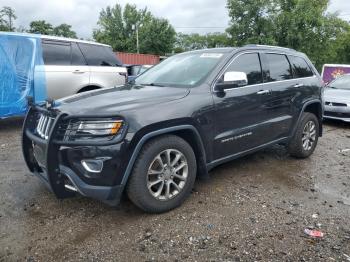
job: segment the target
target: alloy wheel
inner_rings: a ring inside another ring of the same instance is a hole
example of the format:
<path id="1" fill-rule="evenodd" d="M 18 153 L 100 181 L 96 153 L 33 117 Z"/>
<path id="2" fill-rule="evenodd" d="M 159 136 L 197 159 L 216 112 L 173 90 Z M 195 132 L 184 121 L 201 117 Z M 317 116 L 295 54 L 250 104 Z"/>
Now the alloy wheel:
<path id="1" fill-rule="evenodd" d="M 155 157 L 151 163 L 148 170 L 147 179 L 147 185 L 148 189 L 152 196 L 158 200 L 162 201 L 166 201 L 171 199 L 177 196 L 183 189 L 186 183 L 188 175 L 188 162 L 184 154 L 177 150 L 173 149 L 169 149 L 162 152 Z"/>

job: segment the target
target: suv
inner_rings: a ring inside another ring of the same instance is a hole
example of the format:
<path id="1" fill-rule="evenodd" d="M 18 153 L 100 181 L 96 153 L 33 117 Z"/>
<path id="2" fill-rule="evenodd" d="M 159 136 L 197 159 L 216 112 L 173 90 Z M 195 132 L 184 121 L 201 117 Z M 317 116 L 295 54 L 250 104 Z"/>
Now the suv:
<path id="1" fill-rule="evenodd" d="M 254 152 L 274 144 L 285 144 L 291 155 L 298 158 L 307 158 L 313 153 L 322 132 L 322 119 L 323 111 L 321 78 L 306 55 L 290 49 L 264 46 L 247 46 L 240 48 L 225 48 L 194 51 L 173 56 L 152 68 L 137 78 L 133 84 L 93 92 L 43 105 L 32 105 L 26 118 L 23 131 L 23 147 L 24 157 L 30 170 L 45 182 L 58 198 L 72 197 L 76 192 L 102 201 L 111 205 L 117 205 L 124 190 L 133 203 L 146 212 L 155 213 L 165 212 L 177 207 L 190 195 L 196 177 L 206 177 L 211 169 L 223 163 Z"/>
<path id="2" fill-rule="evenodd" d="M 43 72 L 45 73 L 47 86 L 47 96 L 52 99 L 56 99 L 87 91 L 119 85 L 125 84 L 127 77 L 127 70 L 122 65 L 113 52 L 110 46 L 93 42 L 84 41 L 76 39 L 72 39 L 48 36 L 42 36 L 42 47 L 43 51 L 44 67 L 39 67 L 35 70 L 37 74 Z"/>

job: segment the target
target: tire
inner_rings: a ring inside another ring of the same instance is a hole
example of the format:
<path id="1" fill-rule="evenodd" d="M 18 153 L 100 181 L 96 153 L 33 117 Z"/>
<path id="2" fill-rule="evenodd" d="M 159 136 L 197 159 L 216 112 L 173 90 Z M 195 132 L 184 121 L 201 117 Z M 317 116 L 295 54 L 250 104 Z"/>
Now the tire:
<path id="1" fill-rule="evenodd" d="M 303 114 L 299 123 L 296 131 L 290 143 L 289 142 L 288 150 L 291 156 L 298 158 L 307 158 L 312 155 L 317 145 L 319 136 L 319 120 L 314 114 L 310 113 L 303 113 Z M 306 147 L 306 140 L 309 141 Z"/>
<path id="2" fill-rule="evenodd" d="M 186 141 L 179 137 L 172 135 L 167 135 L 152 140 L 144 145 L 134 165 L 132 173 L 127 185 L 126 191 L 129 198 L 137 207 L 148 213 L 161 213 L 169 211 L 178 207 L 184 202 L 191 192 L 195 181 L 197 169 L 196 158 L 192 148 Z M 170 161 L 168 161 L 168 154 L 170 157 Z M 174 162 L 178 157 L 178 162 Z M 182 168 L 176 172 L 175 172 L 178 168 Z"/>

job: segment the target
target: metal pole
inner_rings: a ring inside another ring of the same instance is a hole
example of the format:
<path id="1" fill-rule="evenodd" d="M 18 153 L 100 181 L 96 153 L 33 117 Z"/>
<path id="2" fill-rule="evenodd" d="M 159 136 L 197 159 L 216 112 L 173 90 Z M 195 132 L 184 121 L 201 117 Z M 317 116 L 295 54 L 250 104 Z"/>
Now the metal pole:
<path id="1" fill-rule="evenodd" d="M 136 23 L 136 34 L 137 48 L 137 52 L 139 55 L 139 37 L 138 26 Z"/>

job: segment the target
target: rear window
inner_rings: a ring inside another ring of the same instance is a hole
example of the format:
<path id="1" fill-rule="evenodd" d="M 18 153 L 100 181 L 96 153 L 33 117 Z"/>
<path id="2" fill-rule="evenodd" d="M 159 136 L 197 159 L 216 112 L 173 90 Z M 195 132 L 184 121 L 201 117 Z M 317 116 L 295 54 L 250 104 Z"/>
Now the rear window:
<path id="1" fill-rule="evenodd" d="M 43 57 L 45 65 L 71 65 L 71 46 L 69 42 L 62 42 L 47 41 L 43 42 Z"/>
<path id="2" fill-rule="evenodd" d="M 313 71 L 312 71 L 307 63 L 303 58 L 294 56 L 289 56 L 289 59 L 291 63 L 293 70 L 295 78 L 297 78 L 310 77 L 314 75 Z"/>
<path id="3" fill-rule="evenodd" d="M 78 44 L 84 56 L 87 61 L 88 65 L 93 66 L 121 66 L 122 64 L 117 58 L 115 53 L 113 53 L 112 49 L 106 46 L 101 46 L 90 44 L 89 44 L 80 43 Z"/>
<path id="4" fill-rule="evenodd" d="M 270 71 L 270 73 L 268 77 L 268 82 L 281 81 L 291 79 L 293 78 L 292 71 L 291 67 L 287 58 L 285 55 L 275 54 L 265 54 L 266 57 Z"/>

